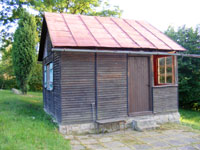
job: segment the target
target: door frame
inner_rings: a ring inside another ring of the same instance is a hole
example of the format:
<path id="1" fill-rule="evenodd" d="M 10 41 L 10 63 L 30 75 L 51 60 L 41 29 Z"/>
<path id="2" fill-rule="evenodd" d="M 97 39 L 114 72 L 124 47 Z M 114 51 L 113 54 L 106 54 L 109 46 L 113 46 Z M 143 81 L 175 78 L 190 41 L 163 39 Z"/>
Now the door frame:
<path id="1" fill-rule="evenodd" d="M 152 56 L 146 55 L 127 55 L 127 113 L 129 117 L 136 116 L 148 115 L 153 114 L 153 89 L 152 91 L 153 85 L 153 71 L 152 60 Z M 148 65 L 149 79 L 149 111 L 137 112 L 130 112 L 129 109 L 130 98 L 129 97 L 129 80 L 130 76 L 129 67 L 129 58 L 132 57 L 147 57 L 148 61 Z"/>

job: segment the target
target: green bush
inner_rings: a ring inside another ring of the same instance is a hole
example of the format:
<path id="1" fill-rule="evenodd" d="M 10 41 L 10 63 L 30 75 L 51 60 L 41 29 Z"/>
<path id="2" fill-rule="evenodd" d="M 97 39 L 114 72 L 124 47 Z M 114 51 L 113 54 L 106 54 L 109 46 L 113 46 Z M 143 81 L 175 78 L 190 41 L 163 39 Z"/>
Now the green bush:
<path id="1" fill-rule="evenodd" d="M 182 108 L 193 109 L 199 110 L 200 96 L 200 59 L 198 58 L 183 57 L 179 57 L 178 60 L 178 67 L 179 87 L 179 103 Z M 200 54 L 200 42 L 199 27 L 197 26 L 195 30 L 192 28 L 187 28 L 184 26 L 180 27 L 179 27 L 177 31 L 172 27 L 169 27 L 167 31 L 165 33 L 175 41 L 188 50 L 184 53 L 191 54 Z"/>

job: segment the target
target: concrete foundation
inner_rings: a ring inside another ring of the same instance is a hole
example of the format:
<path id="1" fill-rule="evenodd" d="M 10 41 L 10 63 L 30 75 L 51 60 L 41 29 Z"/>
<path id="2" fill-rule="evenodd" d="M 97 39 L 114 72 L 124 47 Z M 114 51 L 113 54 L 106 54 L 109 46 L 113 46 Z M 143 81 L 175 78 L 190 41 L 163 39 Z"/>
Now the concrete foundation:
<path id="1" fill-rule="evenodd" d="M 129 117 L 125 118 L 126 120 L 126 128 L 133 128 L 136 130 L 143 131 L 141 130 L 150 129 L 156 127 L 157 127 L 161 124 L 167 123 L 170 122 L 175 123 L 179 123 L 180 116 L 179 112 L 167 112 L 169 113 L 155 114 L 145 116 Z M 60 133 L 65 134 L 75 134 L 92 133 L 96 133 L 98 132 L 95 123 L 87 123 L 83 124 L 75 124 L 63 125 L 59 125 L 59 129 Z M 108 129 L 105 131 L 109 132 L 115 131 L 121 129 L 119 124 L 113 123 L 115 124 L 111 123 L 108 125 L 107 123 L 103 128 L 105 129 L 103 130 Z M 136 126 L 133 125 L 135 124 Z M 101 132 L 101 129 L 100 130 Z"/>

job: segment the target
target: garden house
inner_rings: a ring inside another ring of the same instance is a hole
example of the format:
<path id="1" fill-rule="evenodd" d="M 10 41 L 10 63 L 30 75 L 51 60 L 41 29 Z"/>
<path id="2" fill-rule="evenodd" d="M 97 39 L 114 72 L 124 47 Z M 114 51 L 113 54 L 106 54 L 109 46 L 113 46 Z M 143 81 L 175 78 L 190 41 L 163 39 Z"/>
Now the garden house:
<path id="1" fill-rule="evenodd" d="M 43 63 L 43 89 L 44 109 L 58 122 L 61 133 L 80 132 L 89 132 L 105 124 L 110 129 L 120 128 L 123 124 L 127 127 L 134 123 L 139 128 L 138 118 L 143 119 L 144 129 L 149 121 L 150 126 L 154 124 L 171 121 L 175 122 L 179 120 L 178 107 L 178 84 L 177 57 L 175 53 L 185 51 L 185 49 L 173 41 L 150 24 L 144 21 L 139 21 L 109 17 L 104 17 L 64 14 L 62 13 L 45 13 L 44 15 L 38 60 Z"/>

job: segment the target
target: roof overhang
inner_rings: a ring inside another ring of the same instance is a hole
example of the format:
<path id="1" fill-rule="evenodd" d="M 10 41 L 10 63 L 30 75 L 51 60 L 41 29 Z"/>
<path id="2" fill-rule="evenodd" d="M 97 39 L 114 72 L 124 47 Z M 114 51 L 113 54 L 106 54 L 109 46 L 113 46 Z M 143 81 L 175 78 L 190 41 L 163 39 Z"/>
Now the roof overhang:
<path id="1" fill-rule="evenodd" d="M 80 49 L 64 48 L 52 48 L 52 51 L 57 52 L 75 52 L 92 53 L 107 53 L 124 54 L 141 55 L 165 55 L 174 56 L 191 57 L 200 58 L 200 55 L 194 54 L 186 54 L 175 51 L 166 52 L 146 51 L 135 51 L 119 50 L 103 50 L 87 49 Z"/>

